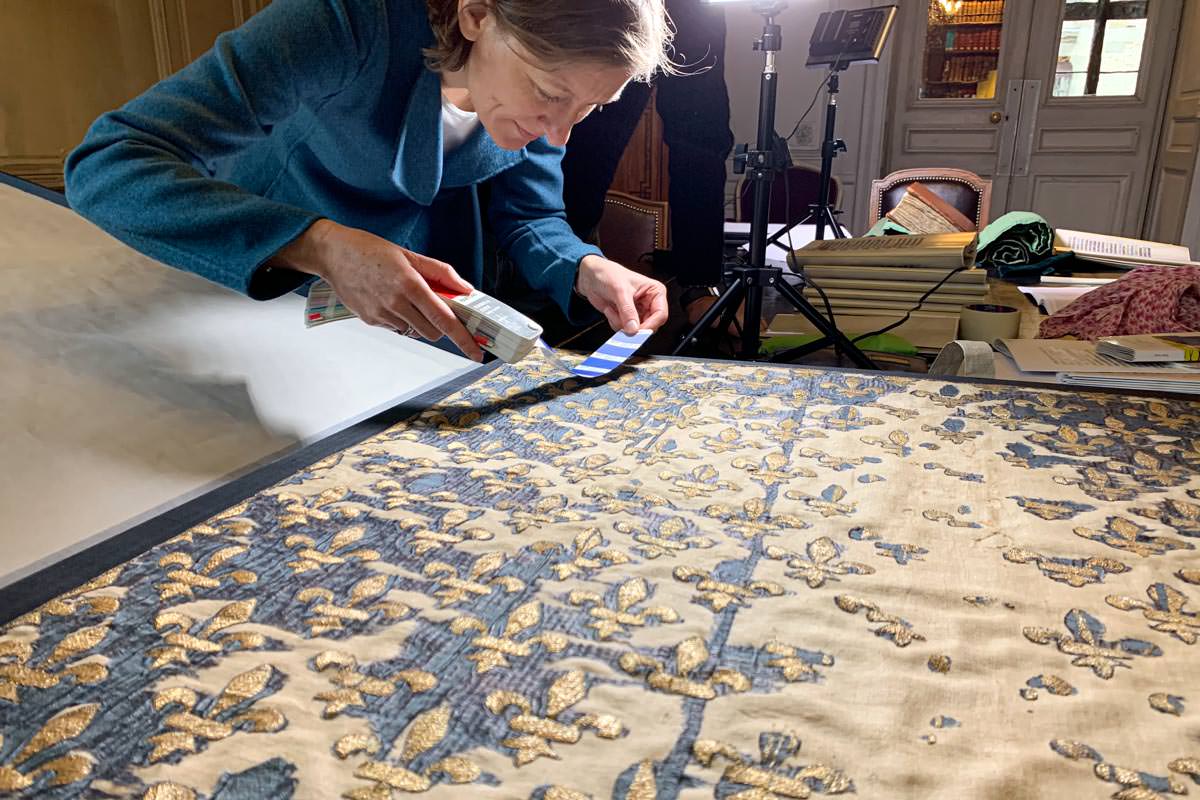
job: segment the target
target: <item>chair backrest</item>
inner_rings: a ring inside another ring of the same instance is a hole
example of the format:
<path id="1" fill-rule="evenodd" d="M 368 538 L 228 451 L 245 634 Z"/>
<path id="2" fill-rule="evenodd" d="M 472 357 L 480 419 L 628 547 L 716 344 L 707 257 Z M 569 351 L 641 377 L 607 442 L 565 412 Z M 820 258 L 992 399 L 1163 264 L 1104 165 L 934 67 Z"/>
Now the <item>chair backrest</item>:
<path id="1" fill-rule="evenodd" d="M 966 170 L 943 168 L 918 168 L 894 172 L 879 180 L 873 181 L 870 200 L 870 224 L 872 225 L 898 204 L 910 184 L 919 182 L 960 211 L 969 219 L 975 222 L 976 230 L 982 230 L 990 220 L 990 202 L 992 182 Z"/>
<path id="2" fill-rule="evenodd" d="M 793 165 L 786 170 L 786 182 L 782 179 L 777 179 L 772 183 L 768 216 L 768 223 L 795 223 L 806 217 L 809 212 L 809 206 L 818 200 L 820 184 L 820 171 L 807 165 Z M 743 178 L 738 185 L 738 221 L 750 222 L 754 212 L 754 182 Z M 836 207 L 840 197 L 840 184 L 835 176 L 831 184 L 829 202 Z"/>
<path id="3" fill-rule="evenodd" d="M 610 191 L 605 194 L 604 211 L 596 231 L 597 244 L 604 252 L 606 257 L 636 271 L 646 273 L 650 268 L 643 257 L 655 250 L 665 250 L 668 245 L 668 203 L 659 201 L 649 201 L 622 192 Z"/>

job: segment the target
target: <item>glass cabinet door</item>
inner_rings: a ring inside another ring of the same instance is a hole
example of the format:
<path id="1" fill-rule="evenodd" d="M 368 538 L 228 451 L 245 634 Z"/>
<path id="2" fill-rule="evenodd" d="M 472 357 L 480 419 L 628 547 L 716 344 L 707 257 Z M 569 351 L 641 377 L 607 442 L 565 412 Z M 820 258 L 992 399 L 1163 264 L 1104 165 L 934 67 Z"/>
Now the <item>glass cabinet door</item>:
<path id="1" fill-rule="evenodd" d="M 919 92 L 920 99 L 995 99 L 1004 24 L 1005 0 L 927 0 L 927 32 L 922 64 L 923 80 Z"/>

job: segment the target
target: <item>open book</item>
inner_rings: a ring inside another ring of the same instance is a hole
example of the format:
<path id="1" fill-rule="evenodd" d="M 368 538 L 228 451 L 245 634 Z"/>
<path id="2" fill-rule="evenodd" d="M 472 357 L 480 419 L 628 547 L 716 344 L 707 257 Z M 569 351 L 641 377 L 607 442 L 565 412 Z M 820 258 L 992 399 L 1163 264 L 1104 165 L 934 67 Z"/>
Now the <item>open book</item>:
<path id="1" fill-rule="evenodd" d="M 886 213 L 887 217 L 913 234 L 949 233 L 971 231 L 975 231 L 975 224 L 960 211 L 920 182 L 914 182 L 908 186 L 896 207 Z"/>
<path id="2" fill-rule="evenodd" d="M 1136 239 L 1064 229 L 1058 229 L 1055 233 L 1055 253 L 1073 252 L 1077 258 L 1108 265 L 1129 268 L 1146 265 L 1185 265 L 1192 263 L 1189 247 Z"/>

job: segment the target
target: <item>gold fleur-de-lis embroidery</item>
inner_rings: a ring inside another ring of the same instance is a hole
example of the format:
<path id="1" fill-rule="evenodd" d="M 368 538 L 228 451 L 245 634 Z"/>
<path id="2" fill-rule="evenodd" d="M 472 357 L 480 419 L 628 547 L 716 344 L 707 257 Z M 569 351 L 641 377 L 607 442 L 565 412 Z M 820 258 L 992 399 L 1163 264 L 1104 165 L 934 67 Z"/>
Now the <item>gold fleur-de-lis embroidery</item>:
<path id="1" fill-rule="evenodd" d="M 1020 690 L 1020 694 L 1023 699 L 1030 701 L 1036 701 L 1039 696 L 1039 690 L 1044 689 L 1056 696 L 1070 696 L 1076 694 L 1077 690 L 1066 680 L 1056 675 L 1050 674 L 1042 674 L 1030 678 L 1026 682 L 1026 686 Z"/>
<path id="2" fill-rule="evenodd" d="M 1193 470 L 1182 465 L 1165 466 L 1160 459 L 1143 450 L 1136 450 L 1133 454 L 1129 470 L 1138 483 L 1146 486 L 1167 487 L 1174 486 L 1188 482 L 1194 474 Z"/>
<path id="3" fill-rule="evenodd" d="M 592 447 L 595 443 L 575 431 L 569 429 L 557 439 L 551 439 L 539 431 L 525 431 L 516 429 L 512 432 L 529 445 L 534 452 L 540 455 L 550 457 L 563 457 L 568 454 L 577 452 L 585 448 Z"/>
<path id="4" fill-rule="evenodd" d="M 916 390 L 911 392 L 912 396 L 926 400 L 934 404 L 947 409 L 956 409 L 964 406 L 973 405 L 978 401 L 978 396 L 959 393 L 946 394 L 924 390 Z"/>
<path id="5" fill-rule="evenodd" d="M 1173 498 L 1166 498 L 1158 507 L 1130 509 L 1134 514 L 1154 520 L 1182 532 L 1200 532 L 1200 505 L 1186 501 Z"/>
<path id="6" fill-rule="evenodd" d="M 1125 611 L 1140 610 L 1152 630 L 1168 634 L 1188 645 L 1194 644 L 1200 636 L 1200 614 L 1185 610 L 1190 598 L 1165 583 L 1154 583 L 1147 588 L 1148 603 L 1129 596 L 1110 595 L 1105 599 L 1109 605 Z"/>
<path id="7" fill-rule="evenodd" d="M 208 536 L 228 535 L 237 536 L 246 536 L 253 532 L 258 526 L 255 521 L 245 516 L 250 507 L 250 500 L 236 505 L 200 524 L 192 527 L 176 540 L 179 541 L 192 542 L 195 535 Z"/>
<path id="8" fill-rule="evenodd" d="M 1069 559 L 1047 556 L 1021 548 L 1010 548 L 1003 553 L 1003 559 L 1018 564 L 1034 563 L 1041 572 L 1052 580 L 1077 588 L 1102 582 L 1107 574 L 1119 574 L 1129 571 L 1129 567 L 1121 562 L 1106 558 L 1092 557 L 1084 559 Z"/>
<path id="9" fill-rule="evenodd" d="M 1148 529 L 1120 516 L 1110 516 L 1104 530 L 1097 530 L 1081 526 L 1073 529 L 1076 535 L 1086 539 L 1104 544 L 1112 548 L 1135 554 L 1144 558 L 1153 555 L 1161 555 L 1173 550 L 1194 549 L 1193 545 L 1175 538 L 1149 535 Z"/>
<path id="10" fill-rule="evenodd" d="M 407 517 L 398 521 L 397 526 L 409 534 L 415 554 L 422 555 L 434 550 L 450 547 L 468 541 L 490 541 L 494 536 L 492 531 L 479 527 L 465 527 L 466 523 L 473 521 L 471 513 L 461 508 L 455 508 L 448 511 L 434 524 L 417 517 Z"/>
<path id="11" fill-rule="evenodd" d="M 733 468 L 747 472 L 750 479 L 769 487 L 787 483 L 798 478 L 815 478 L 817 473 L 802 466 L 792 465 L 786 455 L 781 452 L 767 454 L 761 458 L 743 457 L 734 458 L 731 465 Z"/>
<path id="12" fill-rule="evenodd" d="M 565 457 L 554 459 L 553 465 L 560 468 L 562 477 L 571 483 L 590 482 L 615 475 L 622 475 L 629 474 L 630 470 L 620 466 L 614 457 L 604 454 L 592 454 L 577 458 L 569 458 Z"/>
<path id="13" fill-rule="evenodd" d="M 346 593 L 346 601 L 337 604 L 335 592 L 323 587 L 310 587 L 297 592 L 296 601 L 309 606 L 304 621 L 309 628 L 311 636 L 320 636 L 330 632 L 343 630 L 345 623 L 366 623 L 374 612 L 381 612 L 385 620 L 393 622 L 403 619 L 412 613 L 412 607 L 397 601 L 381 600 L 371 603 L 372 598 L 379 598 L 387 588 L 388 578 L 387 574 L 377 574 L 356 582 Z"/>
<path id="14" fill-rule="evenodd" d="M 1184 698 L 1176 695 L 1172 695 L 1168 693 L 1159 692 L 1148 695 L 1148 703 L 1150 707 L 1159 712 L 1175 716 L 1181 716 L 1184 710 Z"/>
<path id="15" fill-rule="evenodd" d="M 552 568 L 557 579 L 561 581 L 577 576 L 590 576 L 602 569 L 610 566 L 628 563 L 631 557 L 621 551 L 605 547 L 608 543 L 601 535 L 599 528 L 589 528 L 576 535 L 572 547 L 573 557 L 568 561 L 556 564 Z M 544 554 L 563 550 L 563 545 L 548 541 L 541 541 L 534 544 L 531 549 L 540 554 Z"/>
<path id="16" fill-rule="evenodd" d="M 479 483 L 485 495 L 490 496 L 498 494 L 511 494 L 530 488 L 540 489 L 549 488 L 553 485 L 550 480 L 533 475 L 533 468 L 531 464 L 523 462 L 507 466 L 498 471 L 477 469 L 468 473 L 471 480 Z"/>
<path id="17" fill-rule="evenodd" d="M 192 555 L 182 551 L 171 552 L 159 559 L 158 565 L 167 571 L 165 581 L 156 585 L 161 600 L 165 601 L 178 596 L 193 598 L 196 590 L 220 588 L 224 576 L 241 586 L 257 582 L 257 574 L 247 569 L 236 569 L 223 576 L 214 575 L 225 565 L 248 551 L 248 546 L 234 545 L 223 548 L 212 554 L 202 566 L 197 569 Z"/>
<path id="18" fill-rule="evenodd" d="M 823 467 L 837 471 L 841 471 L 861 466 L 865 463 L 865 457 L 854 457 L 837 454 L 832 454 L 816 448 L 801 448 L 795 452 L 796 457 L 808 459 L 815 459 Z"/>
<path id="19" fill-rule="evenodd" d="M 749 430 L 768 434 L 774 443 L 781 446 L 805 440 L 818 439 L 827 439 L 829 435 L 819 429 L 807 428 L 803 427 L 803 423 L 795 418 L 790 417 L 780 422 L 773 422 L 751 421 L 746 425 Z"/>
<path id="20" fill-rule="evenodd" d="M 588 486 L 583 489 L 583 496 L 596 505 L 597 509 L 607 514 L 626 513 L 636 517 L 642 516 L 645 512 L 658 508 L 672 508 L 671 502 L 663 496 L 650 491 L 640 486 L 622 487 L 621 492 L 629 494 L 631 499 L 621 499 L 616 492 L 601 486 Z"/>
<path id="21" fill-rule="evenodd" d="M 647 467 L 687 460 L 695 461 L 700 459 L 701 455 L 695 451 L 683 448 L 674 437 L 660 433 L 647 443 L 628 444 L 625 448 L 623 454 L 634 458 L 638 464 Z"/>
<path id="22" fill-rule="evenodd" d="M 852 375 L 848 375 L 843 377 L 822 379 L 818 384 L 821 389 L 835 396 L 840 396 L 853 399 L 877 396 L 888 389 L 885 385 L 877 385 L 860 377 Z"/>
<path id="23" fill-rule="evenodd" d="M 1177 571 L 1174 575 L 1184 582 L 1195 585 L 1200 585 L 1200 569 L 1188 569 L 1184 568 Z"/>
<path id="24" fill-rule="evenodd" d="M 833 410 L 815 409 L 807 415 L 826 428 L 843 432 L 862 429 L 871 426 L 884 424 L 883 420 L 876 417 L 864 415 L 856 406 L 843 406 Z"/>
<path id="25" fill-rule="evenodd" d="M 613 526 L 617 531 L 632 536 L 637 544 L 634 549 L 647 559 L 655 559 L 662 556 L 673 556 L 693 548 L 707 549 L 714 546 L 713 540 L 703 536 L 687 536 L 683 535 L 688 528 L 687 524 L 681 517 L 670 517 L 658 523 L 657 530 L 641 528 L 625 522 L 618 522 Z"/>
<path id="26" fill-rule="evenodd" d="M 1053 452 L 1079 456 L 1098 455 L 1104 448 L 1113 446 L 1115 442 L 1110 438 L 1105 436 L 1098 436 L 1088 437 L 1076 428 L 1064 424 L 1051 434 L 1036 432 L 1029 434 L 1027 438 L 1031 442 L 1042 446 Z"/>
<path id="27" fill-rule="evenodd" d="M 601 739 L 616 739 L 624 733 L 624 727 L 616 717 L 606 714 L 587 714 L 568 720 L 560 716 L 586 697 L 586 681 L 582 670 L 574 670 L 559 676 L 549 688 L 540 714 L 535 709 L 535 704 L 522 694 L 510 691 L 493 691 L 486 698 L 485 705 L 492 714 L 502 717 L 508 709 L 516 709 L 516 713 L 508 718 L 508 725 L 514 735 L 503 740 L 500 744 L 514 751 L 514 764 L 521 768 L 541 757 L 559 758 L 552 744 L 576 744 L 581 738 L 584 730 L 593 729 Z"/>
<path id="28" fill-rule="evenodd" d="M 793 490 L 785 491 L 785 498 L 799 500 L 810 509 L 819 513 L 824 517 L 848 516 L 857 512 L 857 503 L 853 501 L 846 503 L 841 502 L 847 495 L 845 488 L 836 484 L 831 484 L 817 497 Z"/>
<path id="29" fill-rule="evenodd" d="M 765 662 L 768 667 L 779 669 L 787 682 L 813 681 L 819 677 L 817 666 L 833 666 L 834 660 L 831 655 L 823 653 L 819 654 L 819 659 L 814 663 L 812 659 L 806 659 L 802 657 L 798 648 L 786 644 L 776 639 L 772 639 L 765 644 L 763 648 L 764 652 L 774 657 Z"/>
<path id="30" fill-rule="evenodd" d="M 400 757 L 401 767 L 377 760 L 363 762 L 355 770 L 354 777 L 370 782 L 372 786 L 355 788 L 342 795 L 349 800 L 390 800 L 393 791 L 408 793 L 423 793 L 433 787 L 435 778 L 443 776 L 449 783 L 462 784 L 474 782 L 482 775 L 482 770 L 473 762 L 463 756 L 451 756 L 441 759 L 421 772 L 414 771 L 413 762 L 419 757 L 441 744 L 449 731 L 450 709 L 444 704 L 417 715 L 408 727 Z M 340 739 L 333 750 L 342 759 L 364 752 L 374 756 L 382 750 L 382 744 L 375 735 L 352 734 Z"/>
<path id="31" fill-rule="evenodd" d="M 579 419 L 588 422 L 609 417 L 613 414 L 614 408 L 608 399 L 602 397 L 591 401 L 586 405 L 574 400 L 568 401 L 562 404 L 565 409 L 573 411 Z"/>
<path id="32" fill-rule="evenodd" d="M 411 492 L 401 483 L 392 479 L 386 479 L 377 482 L 371 486 L 372 491 L 381 495 L 384 500 L 384 507 L 389 510 L 405 509 L 432 501 L 441 502 L 457 502 L 459 498 L 457 494 L 446 492 L 435 492 L 426 494 Z"/>
<path id="33" fill-rule="evenodd" d="M 519 458 L 518 454 L 509 448 L 503 439 L 497 438 L 470 445 L 461 441 L 453 441 L 445 446 L 445 451 L 453 462 L 460 465 L 477 464 L 494 461 L 515 460 Z M 474 433 L 483 433 L 477 429 Z"/>
<path id="34" fill-rule="evenodd" d="M 552 654 L 560 652 L 567 646 L 567 638 L 560 633 L 552 631 L 533 633 L 533 629 L 542 623 L 542 607 L 539 601 L 531 601 L 516 608 L 508 615 L 502 634 L 492 635 L 483 621 L 471 616 L 458 617 L 449 623 L 450 632 L 460 636 L 472 632 L 476 634 L 470 644 L 476 650 L 466 657 L 476 664 L 476 672 L 482 674 L 496 668 L 506 668 L 510 666 L 508 658 L 524 658 L 532 655 L 534 646 L 539 645 Z"/>
<path id="35" fill-rule="evenodd" d="M 935 509 L 926 509 L 921 515 L 926 519 L 935 522 L 945 522 L 949 527 L 956 528 L 977 528 L 981 527 L 978 523 L 962 519 L 952 513 Z"/>
<path id="36" fill-rule="evenodd" d="M 361 525 L 355 525 L 338 532 L 332 539 L 324 550 L 319 549 L 313 537 L 305 534 L 291 534 L 284 541 L 285 546 L 296 551 L 296 560 L 288 562 L 287 566 L 296 574 L 318 570 L 326 566 L 343 564 L 353 560 L 362 562 L 375 561 L 380 558 L 379 552 L 371 548 L 350 549 L 365 536 L 365 528 Z"/>
<path id="37" fill-rule="evenodd" d="M 936 434 L 940 439 L 960 446 L 983 435 L 983 431 L 977 431 L 955 430 L 939 426 L 932 426 L 924 424 L 920 427 L 923 432 Z"/>
<path id="38" fill-rule="evenodd" d="M 215 700 L 199 713 L 200 697 L 194 690 L 182 686 L 164 689 L 155 693 L 152 702 L 155 712 L 169 711 L 162 721 L 166 732 L 151 736 L 148 741 L 154 747 L 148 758 L 150 764 L 157 763 L 177 753 L 197 753 L 202 742 L 223 740 L 242 730 L 253 733 L 274 733 L 287 725 L 286 717 L 276 708 L 257 705 L 257 701 L 272 691 L 270 687 L 276 672 L 271 665 L 262 665 L 233 677 Z"/>
<path id="39" fill-rule="evenodd" d="M 741 432 L 737 428 L 727 427 L 714 434 L 703 432 L 693 434 L 691 438 L 700 441 L 703 448 L 712 453 L 719 454 L 743 449 L 763 447 L 760 443 L 755 443 L 743 440 Z"/>
<path id="40" fill-rule="evenodd" d="M 604 598 L 598 593 L 581 590 L 572 591 L 569 596 L 569 603 L 586 608 L 593 620 L 586 626 L 595 630 L 598 639 L 607 639 L 618 633 L 628 633 L 628 628 L 645 626 L 651 618 L 663 623 L 679 622 L 679 615 L 671 608 L 655 606 L 638 611 L 634 608 L 648 598 L 649 592 L 646 582 L 640 578 L 631 578 L 618 587 L 612 605 L 606 604 Z"/>
<path id="41" fill-rule="evenodd" d="M 727 400 L 718 400 L 712 403 L 713 407 L 721 412 L 724 419 L 747 419 L 763 416 L 763 411 L 756 397 L 742 395 L 731 401 Z"/>
<path id="42" fill-rule="evenodd" d="M 1022 397 L 1017 399 L 1013 402 L 1013 406 L 1031 409 L 1038 417 L 1060 420 L 1069 415 L 1086 411 L 1088 407 L 1054 394 L 1044 393 L 1038 393 L 1034 398 Z"/>
<path id="43" fill-rule="evenodd" d="M 110 626 L 107 622 L 99 625 L 80 628 L 64 636 L 44 658 L 34 665 L 35 650 L 31 643 L 15 638 L 0 639 L 0 699 L 15 704 L 20 702 L 20 689 L 49 689 L 59 685 L 65 679 L 71 679 L 77 684 L 93 684 L 105 680 L 109 674 L 107 665 L 101 661 L 87 660 L 87 652 L 98 646 L 110 632 Z"/>
<path id="44" fill-rule="evenodd" d="M 717 687 L 724 686 L 734 693 L 748 691 L 751 687 L 751 679 L 734 669 L 722 667 L 710 670 L 704 668 L 710 657 L 703 639 L 697 636 L 686 639 L 677 645 L 674 652 L 674 672 L 669 671 L 669 667 L 656 659 L 632 652 L 623 654 L 618 663 L 626 673 L 636 676 L 643 676 L 648 686 L 657 691 L 706 700 L 714 699 L 717 695 Z"/>
<path id="45" fill-rule="evenodd" d="M 508 523 L 516 534 L 521 534 L 532 528 L 539 529 L 546 527 L 581 521 L 586 518 L 583 513 L 572 510 L 570 500 L 567 496 L 555 494 L 544 497 L 533 503 L 530 510 L 523 510 L 519 507 L 527 504 L 511 501 L 502 501 L 496 505 L 497 510 L 510 511 Z"/>
<path id="46" fill-rule="evenodd" d="M 882 410 L 887 414 L 903 421 L 908 421 L 920 415 L 920 412 L 907 408 L 902 408 L 893 406 L 879 402 L 872 402 L 870 406 Z"/>
<path id="47" fill-rule="evenodd" d="M 426 577 L 435 578 L 440 588 L 432 594 L 439 600 L 438 607 L 444 607 L 470 599 L 476 599 L 490 594 L 494 586 L 509 594 L 525 589 L 525 582 L 513 576 L 502 576 L 493 578 L 486 583 L 481 582 L 505 563 L 506 557 L 501 551 L 480 555 L 472 564 L 467 573 L 467 578 L 460 578 L 458 570 L 452 565 L 442 562 L 431 562 L 425 565 L 422 572 Z"/>
<path id="48" fill-rule="evenodd" d="M 121 575 L 123 567 L 116 567 L 100 575 L 88 582 L 49 601 L 35 610 L 14 619 L 0 630 L 11 630 L 28 625 L 40 626 L 46 616 L 55 617 L 94 614 L 108 616 L 116 613 L 120 606 L 119 597 L 112 594 L 100 592 L 113 586 Z"/>
<path id="49" fill-rule="evenodd" d="M 13 753 L 8 763 L 0 762 L 0 792 L 7 793 L 28 789 L 44 775 L 52 775 L 48 782 L 48 787 L 61 787 L 87 778 L 91 773 L 96 760 L 89 752 L 73 749 L 33 767 L 29 765 L 30 760 L 49 749 L 78 737 L 91 725 L 101 705 L 94 703 L 65 708 L 46 721 L 32 737 Z M 0 753 L 5 749 L 4 733 L 0 733 Z"/>
<path id="50" fill-rule="evenodd" d="M 313 670 L 327 676 L 335 688 L 316 694 L 314 699 L 326 704 L 322 714 L 325 719 L 334 718 L 349 708 L 365 708 L 368 697 L 381 698 L 391 696 L 399 683 L 404 682 L 413 694 L 428 692 L 437 686 L 439 680 L 431 673 L 418 669 L 405 669 L 384 678 L 375 677 L 363 672 L 353 654 L 337 651 L 324 651 L 313 659 Z"/>
<path id="51" fill-rule="evenodd" d="M 1099 677 L 1107 680 L 1113 678 L 1116 667 L 1131 668 L 1129 662 L 1135 656 L 1159 657 L 1162 653 L 1160 648 L 1147 642 L 1134 639 L 1124 639 L 1117 641 L 1108 641 L 1103 638 L 1107 627 L 1097 619 L 1081 609 L 1072 609 L 1063 618 L 1070 635 L 1042 627 L 1024 627 L 1023 634 L 1029 641 L 1041 645 L 1053 645 L 1062 653 L 1072 657 L 1071 665 L 1089 668 Z"/>
<path id="52" fill-rule="evenodd" d="M 824 585 L 827 580 L 837 581 L 840 575 L 867 575 L 875 573 L 874 567 L 857 562 L 840 560 L 841 548 L 831 538 L 821 537 L 808 542 L 804 555 L 775 545 L 768 546 L 765 551 L 767 558 L 786 562 L 791 571 L 786 573 L 787 577 L 795 579 L 803 579 L 809 587 L 815 589 Z"/>
<path id="53" fill-rule="evenodd" d="M 208 619 L 199 622 L 181 611 L 169 610 L 157 614 L 154 619 L 154 628 L 163 636 L 164 646 L 152 648 L 148 653 L 151 660 L 151 669 L 157 670 L 171 663 L 189 664 L 193 655 L 199 657 L 223 652 L 232 647 L 247 650 L 262 648 L 266 643 L 266 639 L 262 634 L 251 631 L 234 632 L 227 629 L 249 622 L 256 605 L 256 600 L 251 599 L 227 604 Z"/>
<path id="54" fill-rule="evenodd" d="M 1054 475 L 1053 482 L 1066 486 L 1076 486 L 1088 496 L 1109 502 L 1122 502 L 1136 499 L 1140 493 L 1141 489 L 1128 481 L 1092 467 L 1080 469 L 1081 478 L 1070 478 L 1060 475 Z"/>
<path id="55" fill-rule="evenodd" d="M 697 762 L 705 767 L 710 767 L 719 758 L 728 762 L 717 790 L 720 796 L 745 800 L 802 800 L 811 796 L 815 790 L 827 794 L 841 794 L 855 790 L 853 784 L 842 771 L 822 764 L 817 764 L 789 767 L 788 762 L 794 759 L 801 747 L 801 740 L 796 734 L 764 733 L 759 738 L 760 756 L 756 759 L 743 755 L 733 746 L 716 740 L 700 739 L 694 743 L 692 753 Z M 726 784 L 731 784 L 728 791 L 723 791 Z M 734 791 L 734 787 L 748 787 Z"/>
<path id="56" fill-rule="evenodd" d="M 760 497 L 754 497 L 744 502 L 741 509 L 735 509 L 723 504 L 713 504 L 706 507 L 703 513 L 708 517 L 720 520 L 727 532 L 735 533 L 745 539 L 749 540 L 761 535 L 776 535 L 791 531 L 798 531 L 812 526 L 808 523 L 795 516 L 786 514 L 772 515 L 768 513 L 766 501 Z"/>
<path id="57" fill-rule="evenodd" d="M 690 499 L 701 497 L 708 497 L 719 491 L 738 491 L 739 487 L 731 482 L 720 479 L 718 471 L 710 465 L 706 464 L 693 468 L 687 475 L 668 471 L 661 472 L 658 477 L 671 485 L 671 492 L 683 495 Z"/>
<path id="58" fill-rule="evenodd" d="M 892 641 L 895 646 L 903 648 L 915 641 L 925 641 L 925 637 L 915 631 L 910 623 L 899 617 L 885 612 L 873 602 L 847 595 L 839 595 L 834 598 L 835 603 L 842 611 L 856 615 L 861 610 L 865 610 L 868 623 L 879 624 L 872 631 L 875 635 Z"/>
<path id="59" fill-rule="evenodd" d="M 365 513 L 365 509 L 345 500 L 351 495 L 347 487 L 335 487 L 324 491 L 316 496 L 305 496 L 292 492 L 279 492 L 274 499 L 283 507 L 277 516 L 278 524 L 284 528 L 310 524 L 314 522 L 327 522 L 336 516 L 346 519 L 354 519 Z"/>
<path id="60" fill-rule="evenodd" d="M 1115 765 L 1107 761 L 1093 748 L 1081 742 L 1057 739 L 1050 742 L 1051 749 L 1065 758 L 1093 762 L 1092 773 L 1098 779 L 1108 783 L 1115 783 L 1123 788 L 1111 797 L 1121 800 L 1159 800 L 1164 792 L 1176 795 L 1187 795 L 1187 786 L 1171 775 L 1164 777 L 1152 776 L 1144 771 Z M 1200 759 L 1182 758 L 1168 763 L 1168 771 L 1192 776 L 1195 781 L 1200 775 Z"/>
<path id="61" fill-rule="evenodd" d="M 748 606 L 754 598 L 768 596 L 781 596 L 784 592 L 783 587 L 771 581 L 753 580 L 738 584 L 720 580 L 707 571 L 691 567 L 680 566 L 673 569 L 673 577 L 678 581 L 687 583 L 695 582 L 697 592 L 694 601 L 709 606 L 714 612 L 720 612 L 730 605 Z"/>

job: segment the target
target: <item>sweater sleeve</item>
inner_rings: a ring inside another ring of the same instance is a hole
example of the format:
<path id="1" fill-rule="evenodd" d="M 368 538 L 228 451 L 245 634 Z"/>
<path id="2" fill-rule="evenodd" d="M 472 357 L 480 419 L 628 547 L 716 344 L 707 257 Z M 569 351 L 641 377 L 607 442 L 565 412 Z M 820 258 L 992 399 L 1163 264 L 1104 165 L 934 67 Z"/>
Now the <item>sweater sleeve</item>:
<path id="1" fill-rule="evenodd" d="M 572 292 L 580 261 L 589 254 L 602 255 L 601 250 L 580 240 L 567 223 L 562 197 L 563 176 L 561 168 L 562 148 L 552 146 L 543 139 L 539 139 L 526 147 L 527 158 L 496 177 L 490 203 L 489 216 L 501 248 L 507 252 L 530 287 L 546 292 L 564 311 L 572 322 L 582 322 L 592 315 L 587 304 L 576 301 Z"/>
<path id="2" fill-rule="evenodd" d="M 220 35 L 212 49 L 173 77 L 167 78 L 121 108 L 101 116 L 67 160 L 65 176 L 68 201 L 78 212 L 127 244 L 160 261 L 200 275 L 258 299 L 269 299 L 296 288 L 308 277 L 286 269 L 263 267 L 263 263 L 317 220 L 320 214 L 258 196 L 214 177 L 214 163 L 269 135 L 274 127 L 304 106 L 318 106 L 350 83 L 368 58 L 373 34 L 384 26 L 377 0 L 276 0 L 238 29 Z"/>

